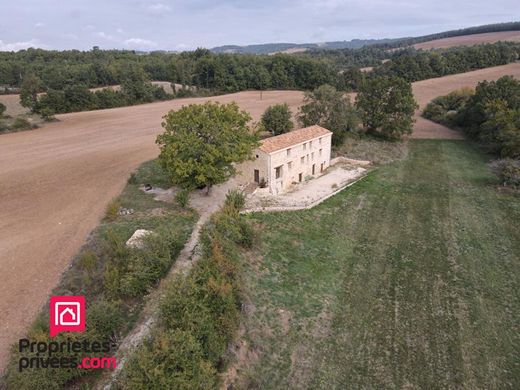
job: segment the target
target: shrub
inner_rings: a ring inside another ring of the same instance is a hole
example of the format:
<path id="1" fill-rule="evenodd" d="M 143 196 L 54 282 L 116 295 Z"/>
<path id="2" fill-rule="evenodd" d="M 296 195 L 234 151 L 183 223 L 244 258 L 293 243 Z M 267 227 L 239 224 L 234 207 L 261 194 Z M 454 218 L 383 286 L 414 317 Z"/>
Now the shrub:
<path id="1" fill-rule="evenodd" d="M 188 205 L 189 201 L 189 191 L 185 189 L 180 189 L 175 196 L 175 200 L 180 206 L 184 208 Z"/>
<path id="2" fill-rule="evenodd" d="M 35 128 L 36 126 L 32 124 L 27 120 L 19 117 L 20 118 L 16 118 L 14 122 L 11 126 L 11 129 L 14 130 L 27 130 Z"/>
<path id="3" fill-rule="evenodd" d="M 87 325 L 87 331 L 92 339 L 105 339 L 112 338 L 118 334 L 118 330 L 123 326 L 123 313 L 121 303 L 117 301 L 98 300 L 90 305 L 87 310 L 87 316 L 88 320 Z"/>
<path id="4" fill-rule="evenodd" d="M 39 112 L 44 121 L 48 121 L 47 122 L 55 120 L 54 114 L 55 114 L 54 110 L 50 108 L 42 108 Z"/>
<path id="5" fill-rule="evenodd" d="M 0 118 L 3 117 L 4 114 L 6 110 L 6 106 L 2 103 L 0 101 Z"/>
<path id="6" fill-rule="evenodd" d="M 241 210 L 244 207 L 245 203 L 245 196 L 243 192 L 239 190 L 236 189 L 228 191 L 225 202 L 225 206 L 230 206 L 237 210 Z"/>
<path id="7" fill-rule="evenodd" d="M 78 267 L 86 272 L 90 275 L 94 273 L 96 269 L 98 264 L 98 260 L 97 256 L 93 251 L 89 250 L 83 252 L 78 260 Z"/>
<path id="8" fill-rule="evenodd" d="M 132 172 L 129 177 L 127 181 L 128 184 L 137 184 L 137 177 L 135 172 Z"/>
<path id="9" fill-rule="evenodd" d="M 490 164 L 493 172 L 499 177 L 504 186 L 508 185 L 512 186 L 516 188 L 520 187 L 520 160 L 504 159 L 494 161 Z"/>
<path id="10" fill-rule="evenodd" d="M 212 389 L 217 387 L 217 378 L 216 371 L 209 362 L 204 359 L 202 348 L 196 339 L 189 331 L 175 329 L 157 334 L 140 349 L 133 358 L 129 360 L 125 370 L 124 383 L 122 387 L 130 389 Z"/>
<path id="11" fill-rule="evenodd" d="M 106 209 L 105 216 L 106 220 L 111 222 L 116 220 L 118 216 L 118 213 L 121 207 L 121 203 L 118 199 L 114 199 L 109 202 L 109 203 Z"/>

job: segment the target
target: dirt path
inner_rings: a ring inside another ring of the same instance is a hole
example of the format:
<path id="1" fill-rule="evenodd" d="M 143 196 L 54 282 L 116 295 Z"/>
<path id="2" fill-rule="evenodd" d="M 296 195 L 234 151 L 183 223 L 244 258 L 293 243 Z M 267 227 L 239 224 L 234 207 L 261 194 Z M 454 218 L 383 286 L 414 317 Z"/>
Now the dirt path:
<path id="1" fill-rule="evenodd" d="M 158 151 L 154 141 L 160 130 L 161 117 L 168 111 L 187 104 L 205 102 L 207 98 L 177 99 L 176 100 L 116 109 L 58 115 L 60 121 L 32 131 L 0 135 L 0 282 L 0 370 L 5 367 L 9 345 L 21 336 L 45 301 L 72 257 L 102 216 L 106 204 L 121 191 L 130 172 L 142 162 L 155 157 Z M 520 77 L 520 63 L 504 66 L 414 83 L 414 92 L 422 107 L 432 98 L 464 86 L 473 86 L 477 81 L 497 78 L 507 73 Z M 217 97 L 213 99 L 223 102 L 235 101 L 257 120 L 267 106 L 286 101 L 294 111 L 302 103 L 303 93 L 296 91 L 264 91 L 262 101 L 258 92 L 245 92 Z M 414 136 L 421 138 L 447 137 L 446 128 L 429 130 L 422 119 L 415 125 Z"/>
<path id="2" fill-rule="evenodd" d="M 123 369 L 130 354 L 150 333 L 156 323 L 160 299 L 165 287 L 172 279 L 175 275 L 182 274 L 186 275 L 193 265 L 200 258 L 200 253 L 197 249 L 201 230 L 212 214 L 222 206 L 225 200 L 228 191 L 237 187 L 238 183 L 234 179 L 230 179 L 226 183 L 214 187 L 209 196 L 205 195 L 205 190 L 199 190 L 190 196 L 190 207 L 194 208 L 198 213 L 199 217 L 188 240 L 179 255 L 167 276 L 161 282 L 159 287 L 153 290 L 147 298 L 145 306 L 141 314 L 139 319 L 133 329 L 122 341 L 119 347 L 116 355 L 117 359 L 117 368 L 98 383 L 97 389 L 110 389 L 112 382 Z"/>

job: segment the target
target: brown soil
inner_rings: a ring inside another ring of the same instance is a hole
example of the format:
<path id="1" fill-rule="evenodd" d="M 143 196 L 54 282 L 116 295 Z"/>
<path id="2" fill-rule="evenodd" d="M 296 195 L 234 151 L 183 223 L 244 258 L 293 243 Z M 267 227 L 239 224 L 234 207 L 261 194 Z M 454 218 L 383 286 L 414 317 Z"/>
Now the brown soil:
<path id="1" fill-rule="evenodd" d="M 470 46 L 479 44 L 490 43 L 501 41 L 509 41 L 520 42 L 520 31 L 505 31 L 501 32 L 497 32 L 477 34 L 454 37 L 439 39 L 416 44 L 412 45 L 415 49 L 429 49 L 448 48 L 458 46 Z"/>
<path id="2" fill-rule="evenodd" d="M 416 99 L 420 107 L 416 115 L 416 121 L 412 138 L 432 138 L 459 139 L 463 138 L 462 134 L 458 132 L 428 120 L 419 116 L 419 114 L 430 101 L 436 97 L 447 94 L 453 90 L 465 87 L 473 87 L 479 82 L 485 80 L 495 80 L 505 75 L 510 75 L 520 79 L 520 63 L 512 63 L 506 65 L 483 69 L 470 72 L 425 80 L 420 81 L 413 83 L 413 91 Z"/>
<path id="3" fill-rule="evenodd" d="M 158 152 L 154 141 L 161 128 L 161 118 L 168 111 L 188 104 L 205 102 L 208 98 L 191 98 L 106 110 L 57 115 L 59 122 L 51 123 L 37 130 L 0 135 L 0 244 L 0 319 L 0 369 L 5 367 L 9 345 L 22 336 L 74 254 L 103 215 L 106 204 L 121 191 L 130 172 L 144 161 L 156 157 Z M 507 73 L 520 77 L 520 63 L 504 66 L 414 83 L 414 91 L 422 107 L 432 98 L 464 86 L 473 86 L 477 81 L 497 78 Z M 302 103 L 303 93 L 296 91 L 265 91 L 260 101 L 260 93 L 251 91 L 212 98 L 224 103 L 235 101 L 257 121 L 266 106 L 286 101 L 294 111 Z M 421 118 L 416 125 L 414 135 L 419 138 L 450 137 L 449 128 L 433 128 Z"/>

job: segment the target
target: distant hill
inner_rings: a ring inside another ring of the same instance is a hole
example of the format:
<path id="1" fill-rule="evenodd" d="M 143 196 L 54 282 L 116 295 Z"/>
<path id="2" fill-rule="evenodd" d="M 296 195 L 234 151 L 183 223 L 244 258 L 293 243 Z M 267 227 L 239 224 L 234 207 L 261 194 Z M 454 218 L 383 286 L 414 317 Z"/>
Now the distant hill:
<path id="1" fill-rule="evenodd" d="M 216 47 L 209 50 L 215 53 L 230 53 L 253 54 L 272 54 L 282 52 L 294 52 L 303 51 L 311 49 L 356 49 L 364 46 L 378 44 L 390 44 L 400 39 L 355 39 L 348 41 L 337 41 L 318 43 L 305 43 L 301 44 L 291 43 L 270 43 L 241 46 L 235 45 L 227 45 Z"/>
<path id="2" fill-rule="evenodd" d="M 246 46 L 230 45 L 221 46 L 210 49 L 213 53 L 230 53 L 253 54 L 271 54 L 283 52 L 290 53 L 300 52 L 308 50 L 314 50 L 357 49 L 366 46 L 373 46 L 391 48 L 407 46 L 429 41 L 446 38 L 485 33 L 507 31 L 520 31 L 520 22 L 511 22 L 509 23 L 498 23 L 447 31 L 438 33 L 415 37 L 408 37 L 389 39 L 355 39 L 347 41 L 335 41 L 319 43 L 305 43 L 301 44 L 293 43 L 271 43 L 247 45 Z"/>

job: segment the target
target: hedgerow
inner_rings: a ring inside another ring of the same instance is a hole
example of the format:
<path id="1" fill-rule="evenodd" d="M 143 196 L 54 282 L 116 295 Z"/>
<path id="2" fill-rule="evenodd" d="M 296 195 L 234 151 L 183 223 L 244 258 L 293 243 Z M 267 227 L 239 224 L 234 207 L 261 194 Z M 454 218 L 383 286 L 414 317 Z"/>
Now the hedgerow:
<path id="1" fill-rule="evenodd" d="M 215 388 L 218 384 L 218 374 L 225 366 L 225 353 L 228 346 L 235 336 L 239 325 L 241 302 L 240 268 L 238 258 L 240 247 L 252 241 L 252 230 L 239 212 L 243 204 L 243 195 L 232 191 L 227 197 L 225 204 L 211 219 L 202 231 L 200 240 L 202 248 L 201 257 L 192 269 L 188 276 L 179 275 L 170 283 L 160 304 L 159 325 L 153 334 L 138 350 L 128 362 L 120 379 L 119 385 L 124 388 L 165 388 L 208 389 Z"/>

